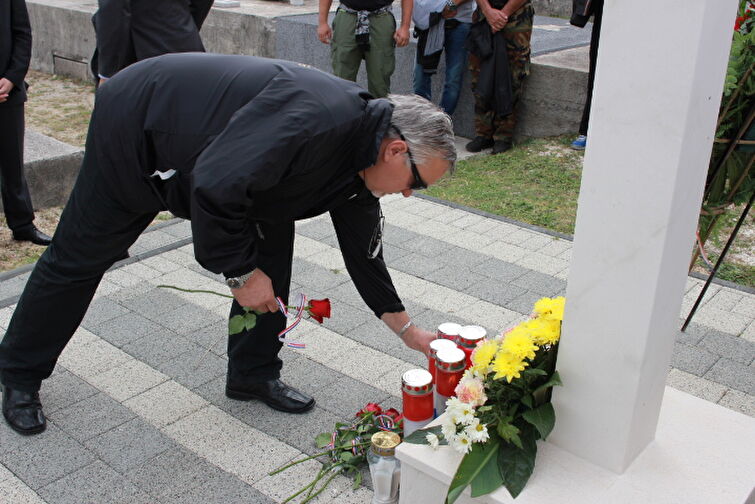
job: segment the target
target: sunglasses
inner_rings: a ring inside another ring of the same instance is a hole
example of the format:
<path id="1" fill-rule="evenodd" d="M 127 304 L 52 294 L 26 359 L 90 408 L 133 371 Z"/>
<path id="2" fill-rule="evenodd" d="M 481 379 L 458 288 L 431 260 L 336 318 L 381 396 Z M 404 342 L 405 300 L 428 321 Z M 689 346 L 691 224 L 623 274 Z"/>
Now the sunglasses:
<path id="1" fill-rule="evenodd" d="M 413 157 L 408 147 L 408 143 L 406 139 L 400 130 L 395 126 L 393 126 L 402 141 L 404 141 L 407 145 L 407 150 L 406 152 L 410 162 L 411 170 L 414 180 L 410 187 L 411 190 L 422 190 L 427 188 L 428 186 L 421 177 L 419 173 L 416 165 L 413 159 Z"/>

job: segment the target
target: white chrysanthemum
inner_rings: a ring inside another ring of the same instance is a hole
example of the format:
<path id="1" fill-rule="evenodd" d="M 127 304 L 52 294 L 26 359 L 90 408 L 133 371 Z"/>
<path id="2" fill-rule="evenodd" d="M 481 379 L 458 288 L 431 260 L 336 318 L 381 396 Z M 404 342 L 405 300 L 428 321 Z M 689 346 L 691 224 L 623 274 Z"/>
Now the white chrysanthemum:
<path id="1" fill-rule="evenodd" d="M 446 414 L 453 419 L 454 423 L 466 425 L 474 418 L 475 409 L 469 404 L 461 402 L 457 397 L 450 397 L 446 403 Z"/>
<path id="2" fill-rule="evenodd" d="M 456 435 L 457 429 L 456 423 L 455 423 L 450 415 L 447 415 L 444 420 L 441 426 L 441 430 L 443 435 L 446 440 L 449 440 Z"/>
<path id="3" fill-rule="evenodd" d="M 426 436 L 426 440 L 432 449 L 437 450 L 439 446 L 439 441 L 438 436 L 432 433 L 428 433 Z"/>
<path id="4" fill-rule="evenodd" d="M 473 442 L 482 443 L 486 442 L 489 438 L 489 434 L 487 428 L 485 424 L 481 424 L 478 418 L 476 418 L 465 428 L 464 432 L 470 439 Z"/>
<path id="5" fill-rule="evenodd" d="M 455 450 L 460 453 L 465 455 L 471 450 L 472 446 L 472 441 L 466 433 L 462 432 L 453 437 L 455 438 L 449 440 L 449 445 Z"/>

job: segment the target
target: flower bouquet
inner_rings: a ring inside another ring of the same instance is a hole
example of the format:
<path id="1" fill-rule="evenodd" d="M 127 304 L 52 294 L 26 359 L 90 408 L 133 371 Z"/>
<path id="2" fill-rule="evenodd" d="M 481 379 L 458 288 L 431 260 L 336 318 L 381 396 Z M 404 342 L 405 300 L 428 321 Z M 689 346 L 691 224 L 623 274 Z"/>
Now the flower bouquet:
<path id="1" fill-rule="evenodd" d="M 348 423 L 336 423 L 334 431 L 321 433 L 315 437 L 315 445 L 323 451 L 287 464 L 270 473 L 270 475 L 275 475 L 297 464 L 326 455 L 328 459 L 312 481 L 282 502 L 284 504 L 303 494 L 302 504 L 307 503 L 322 493 L 336 476 L 342 473 L 351 476 L 354 481 L 353 487 L 356 491 L 362 483 L 361 467 L 367 464 L 366 456 L 373 434 L 380 431 L 391 431 L 401 435 L 404 417 L 394 408 L 383 410 L 377 403 L 369 403 L 356 414 L 354 420 Z"/>
<path id="2" fill-rule="evenodd" d="M 446 412 L 441 425 L 417 431 L 406 438 L 405 442 L 430 445 L 435 449 L 445 443 L 464 455 L 449 488 L 445 503 L 453 504 L 467 486 L 471 486 L 471 496 L 476 497 L 490 493 L 504 485 L 514 499 L 522 491 L 533 471 L 537 449 L 536 441 L 547 437 L 556 422 L 554 410 L 549 400 L 552 387 L 561 384 L 555 365 L 565 301 L 562 296 L 554 299 L 543 298 L 535 304 L 533 317 L 494 339 L 481 341 L 471 355 L 472 365 L 465 373 L 455 391 L 457 396 L 448 399 Z"/>

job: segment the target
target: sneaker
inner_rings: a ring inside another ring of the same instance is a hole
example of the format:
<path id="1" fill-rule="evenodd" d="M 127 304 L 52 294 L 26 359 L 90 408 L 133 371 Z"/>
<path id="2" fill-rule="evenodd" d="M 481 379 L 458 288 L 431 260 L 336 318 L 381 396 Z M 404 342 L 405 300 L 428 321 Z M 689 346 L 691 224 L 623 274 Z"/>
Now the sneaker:
<path id="1" fill-rule="evenodd" d="M 586 148 L 586 144 L 587 138 L 585 135 L 579 135 L 571 144 L 571 148 L 575 150 L 583 150 Z"/>
<path id="2" fill-rule="evenodd" d="M 472 152 L 479 152 L 484 149 L 491 148 L 494 144 L 494 139 L 477 136 L 473 140 L 467 143 L 465 147 L 467 151 Z"/>
<path id="3" fill-rule="evenodd" d="M 496 140 L 493 145 L 492 154 L 499 154 L 507 151 L 511 149 L 512 145 L 511 141 L 507 140 Z"/>

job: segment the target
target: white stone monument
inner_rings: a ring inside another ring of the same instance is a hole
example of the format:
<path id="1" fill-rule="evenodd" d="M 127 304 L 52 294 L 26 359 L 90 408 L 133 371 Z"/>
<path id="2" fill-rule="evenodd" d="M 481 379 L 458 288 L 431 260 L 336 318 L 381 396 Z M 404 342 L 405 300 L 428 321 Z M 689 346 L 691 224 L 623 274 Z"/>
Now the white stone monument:
<path id="1" fill-rule="evenodd" d="M 533 477 L 515 502 L 708 503 L 745 502 L 755 485 L 755 420 L 672 389 L 665 388 L 697 218 L 701 202 L 731 42 L 737 0 L 606 0 L 571 267 L 567 290 L 567 306 L 557 367 L 566 386 L 553 391 L 557 425 L 546 443 L 541 443 Z M 397 453 L 402 462 L 401 502 L 405 504 L 440 503 L 461 457 L 446 448 L 435 452 L 421 445 L 402 445 Z M 506 489 L 473 501 L 467 494 L 456 502 L 512 502 Z"/>

